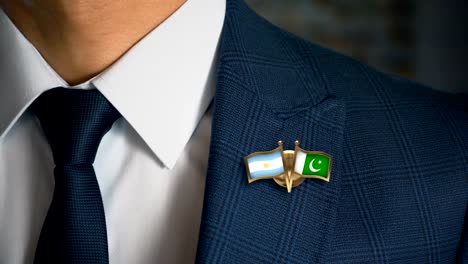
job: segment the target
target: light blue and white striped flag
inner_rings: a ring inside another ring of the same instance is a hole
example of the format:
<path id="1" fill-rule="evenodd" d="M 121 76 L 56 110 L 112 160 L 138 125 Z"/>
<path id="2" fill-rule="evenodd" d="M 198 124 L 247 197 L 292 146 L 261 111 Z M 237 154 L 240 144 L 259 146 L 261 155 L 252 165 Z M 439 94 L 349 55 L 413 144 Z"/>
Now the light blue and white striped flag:
<path id="1" fill-rule="evenodd" d="M 256 154 L 246 159 L 249 174 L 250 174 L 251 181 L 261 178 L 273 177 L 277 176 L 285 172 L 282 156 L 282 152 L 279 148 L 269 153 Z"/>

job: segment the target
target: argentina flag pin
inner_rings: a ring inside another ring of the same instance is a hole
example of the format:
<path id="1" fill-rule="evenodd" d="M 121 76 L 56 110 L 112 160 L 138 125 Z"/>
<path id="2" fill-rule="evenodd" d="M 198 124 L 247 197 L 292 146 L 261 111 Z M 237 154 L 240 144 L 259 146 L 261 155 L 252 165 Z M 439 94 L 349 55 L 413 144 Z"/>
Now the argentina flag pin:
<path id="1" fill-rule="evenodd" d="M 294 187 L 298 186 L 307 178 L 313 178 L 323 180 L 329 183 L 333 157 L 329 154 L 321 151 L 308 151 L 300 148 L 299 141 L 295 141 L 295 150 L 284 150 L 282 141 L 278 141 L 278 147 L 270 151 L 259 152 L 255 152 L 249 155 L 244 158 L 247 174 L 249 184 L 257 180 L 272 179 L 280 186 L 287 188 L 290 193 Z"/>

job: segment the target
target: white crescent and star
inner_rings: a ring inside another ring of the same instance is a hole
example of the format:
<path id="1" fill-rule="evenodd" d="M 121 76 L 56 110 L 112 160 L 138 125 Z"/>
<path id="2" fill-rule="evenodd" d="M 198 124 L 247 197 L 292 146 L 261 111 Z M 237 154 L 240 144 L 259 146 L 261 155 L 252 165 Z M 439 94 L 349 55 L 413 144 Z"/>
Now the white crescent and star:
<path id="1" fill-rule="evenodd" d="M 315 159 L 316 158 L 312 159 L 310 163 L 309 164 L 309 169 L 313 172 L 317 172 L 321 169 L 316 169 L 313 167 L 313 163 Z M 321 162 L 321 160 L 319 160 L 319 165 Z"/>

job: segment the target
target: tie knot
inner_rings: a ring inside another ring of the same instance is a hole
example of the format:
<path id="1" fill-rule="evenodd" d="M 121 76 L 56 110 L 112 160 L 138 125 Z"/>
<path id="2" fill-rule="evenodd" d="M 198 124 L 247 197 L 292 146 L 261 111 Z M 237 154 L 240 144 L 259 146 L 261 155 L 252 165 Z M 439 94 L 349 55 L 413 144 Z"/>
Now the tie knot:
<path id="1" fill-rule="evenodd" d="M 102 138 L 112 126 L 112 124 L 121 116 L 118 112 L 102 94 L 96 89 L 90 90 L 55 88 L 45 92 L 37 98 L 31 107 L 33 111 L 40 121 L 43 130 L 51 147 L 56 165 L 93 164 L 99 144 Z"/>

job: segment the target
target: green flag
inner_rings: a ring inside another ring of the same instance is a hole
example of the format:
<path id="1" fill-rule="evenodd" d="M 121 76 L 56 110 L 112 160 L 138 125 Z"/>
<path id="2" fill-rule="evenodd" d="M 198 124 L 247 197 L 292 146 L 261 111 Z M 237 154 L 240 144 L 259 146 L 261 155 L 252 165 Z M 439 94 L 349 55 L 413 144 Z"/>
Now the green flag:
<path id="1" fill-rule="evenodd" d="M 307 153 L 300 150 L 296 152 L 295 165 L 295 172 L 302 175 L 306 176 L 318 176 L 323 178 L 328 179 L 329 175 L 331 160 L 329 156 L 321 152 L 314 152 L 312 151 Z"/>

